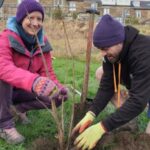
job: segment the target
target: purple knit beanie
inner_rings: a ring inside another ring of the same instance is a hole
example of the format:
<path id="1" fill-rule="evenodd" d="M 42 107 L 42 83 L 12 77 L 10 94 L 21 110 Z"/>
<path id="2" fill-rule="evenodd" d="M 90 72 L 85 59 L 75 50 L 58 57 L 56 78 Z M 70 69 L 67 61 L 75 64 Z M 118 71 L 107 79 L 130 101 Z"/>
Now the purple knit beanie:
<path id="1" fill-rule="evenodd" d="M 35 0 L 23 0 L 19 5 L 17 9 L 16 15 L 16 19 L 18 23 L 21 23 L 25 17 L 26 17 L 28 13 L 30 13 L 34 11 L 38 11 L 41 12 L 41 13 L 43 17 L 44 20 L 44 9 L 40 3 Z"/>
<path id="2" fill-rule="evenodd" d="M 107 14 L 102 17 L 100 21 L 97 25 L 93 35 L 93 43 L 95 47 L 100 48 L 106 47 L 110 47 L 116 44 L 123 42 L 125 38 L 125 34 L 124 27 L 121 23 L 114 19 L 109 15 Z"/>

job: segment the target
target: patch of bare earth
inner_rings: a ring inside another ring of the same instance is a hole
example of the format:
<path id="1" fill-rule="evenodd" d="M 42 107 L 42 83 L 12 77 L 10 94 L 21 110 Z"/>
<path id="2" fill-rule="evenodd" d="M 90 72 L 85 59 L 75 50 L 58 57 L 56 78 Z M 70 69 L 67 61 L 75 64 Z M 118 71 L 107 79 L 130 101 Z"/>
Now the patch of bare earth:
<path id="1" fill-rule="evenodd" d="M 98 143 L 94 149 L 95 150 L 150 150 L 150 136 L 146 134 L 143 133 L 137 134 L 127 131 L 117 131 L 119 132 L 111 133 L 107 134 L 103 136 L 103 137 Z M 55 138 L 54 140 L 46 138 L 42 137 L 44 138 L 39 138 L 34 141 L 31 146 L 28 150 L 58 150 L 58 143 Z M 70 147 L 70 150 L 75 150 L 74 146 L 73 145 L 71 149 Z"/>
<path id="2" fill-rule="evenodd" d="M 120 132 L 112 133 L 108 134 L 104 136 L 103 137 L 99 142 L 96 147 L 95 150 L 150 150 L 150 136 L 144 133 L 142 133 L 138 134 L 127 131 L 118 131 Z"/>
<path id="3" fill-rule="evenodd" d="M 54 138 L 50 138 L 52 139 L 48 138 L 42 137 L 36 139 L 32 142 L 31 147 L 27 148 L 29 150 L 57 150 L 58 148 L 58 141 Z"/>
<path id="4" fill-rule="evenodd" d="M 95 150 L 150 150 L 150 135 L 148 135 L 144 133 L 138 133 L 138 131 L 137 120 L 135 119 L 125 125 L 110 133 L 104 135 L 100 141 L 99 141 L 94 149 Z M 58 150 L 58 142 L 56 138 L 52 138 L 50 139 L 43 137 L 35 140 L 32 144 L 30 149 L 28 150 Z M 75 110 L 74 114 L 75 116 L 79 116 L 74 119 L 74 125 L 83 117 L 90 105 L 90 102 L 87 102 L 82 104 L 80 103 L 75 104 Z M 72 144 L 69 150 L 75 150 L 75 148 L 73 144 Z M 74 138 L 77 136 L 76 134 Z M 72 142 L 73 143 L 73 139 Z"/>

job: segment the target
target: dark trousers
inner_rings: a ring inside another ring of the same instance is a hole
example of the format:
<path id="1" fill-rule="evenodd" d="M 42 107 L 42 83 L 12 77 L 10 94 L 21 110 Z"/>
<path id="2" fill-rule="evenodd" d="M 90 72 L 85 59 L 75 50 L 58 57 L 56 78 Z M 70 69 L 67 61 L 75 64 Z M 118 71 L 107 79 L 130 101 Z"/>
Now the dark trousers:
<path id="1" fill-rule="evenodd" d="M 15 106 L 18 111 L 23 113 L 29 111 L 29 110 L 38 109 L 44 109 L 46 105 L 46 107 L 51 108 L 51 103 L 49 98 L 47 97 L 38 97 L 34 94 L 30 92 L 25 91 L 25 90 L 13 88 L 12 86 L 5 82 L 1 81 L 0 82 L 0 128 L 6 129 L 11 128 L 15 126 L 15 124 L 13 120 L 13 117 L 11 113 L 10 108 L 11 105 L 15 105 Z M 59 101 L 55 101 L 56 106 L 58 107 L 62 103 Z"/>

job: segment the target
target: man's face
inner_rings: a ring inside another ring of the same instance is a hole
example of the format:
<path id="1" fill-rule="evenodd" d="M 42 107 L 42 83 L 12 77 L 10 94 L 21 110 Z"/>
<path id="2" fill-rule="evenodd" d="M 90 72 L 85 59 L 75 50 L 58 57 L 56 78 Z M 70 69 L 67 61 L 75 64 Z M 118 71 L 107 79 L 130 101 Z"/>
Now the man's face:
<path id="1" fill-rule="evenodd" d="M 116 63 L 114 62 L 118 61 L 120 53 L 121 53 L 123 47 L 123 43 L 118 43 L 120 44 L 117 44 L 113 46 L 109 47 L 101 48 L 101 52 L 103 57 L 106 56 L 111 63 Z"/>

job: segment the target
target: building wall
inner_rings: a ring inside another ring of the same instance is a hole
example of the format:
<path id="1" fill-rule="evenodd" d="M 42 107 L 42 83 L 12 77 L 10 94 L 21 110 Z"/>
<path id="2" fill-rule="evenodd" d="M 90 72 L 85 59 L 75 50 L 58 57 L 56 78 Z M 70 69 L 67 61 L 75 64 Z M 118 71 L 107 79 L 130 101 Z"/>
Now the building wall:
<path id="1" fill-rule="evenodd" d="M 111 14 L 111 15 L 120 17 L 124 15 L 122 14 L 127 10 L 129 10 L 130 13 L 128 13 L 132 16 L 136 16 L 135 9 L 127 7 L 123 7 L 115 6 L 114 7 L 110 6 L 102 6 L 98 5 L 98 11 L 100 11 L 100 15 L 103 15 L 106 8 L 109 9 L 109 14 Z M 16 8 L 15 8 L 18 1 L 19 0 L 5 0 L 4 3 L 4 7 L 7 3 L 7 6 L 3 8 L 1 8 L 1 14 L 0 16 L 4 15 L 4 16 L 8 15 L 9 16 L 13 14 L 15 14 Z M 58 2 L 63 3 L 64 6 L 62 7 L 65 7 L 65 12 L 69 12 L 69 2 L 68 2 L 65 0 L 39 0 L 47 10 L 45 11 L 50 12 L 51 12 L 51 10 L 53 6 L 53 4 Z M 76 2 L 76 12 L 82 12 L 86 10 L 86 9 L 91 7 L 91 3 L 89 2 Z M 150 16 L 150 11 L 148 10 L 140 10 L 141 12 L 141 18 L 144 19 L 148 19 Z"/>

